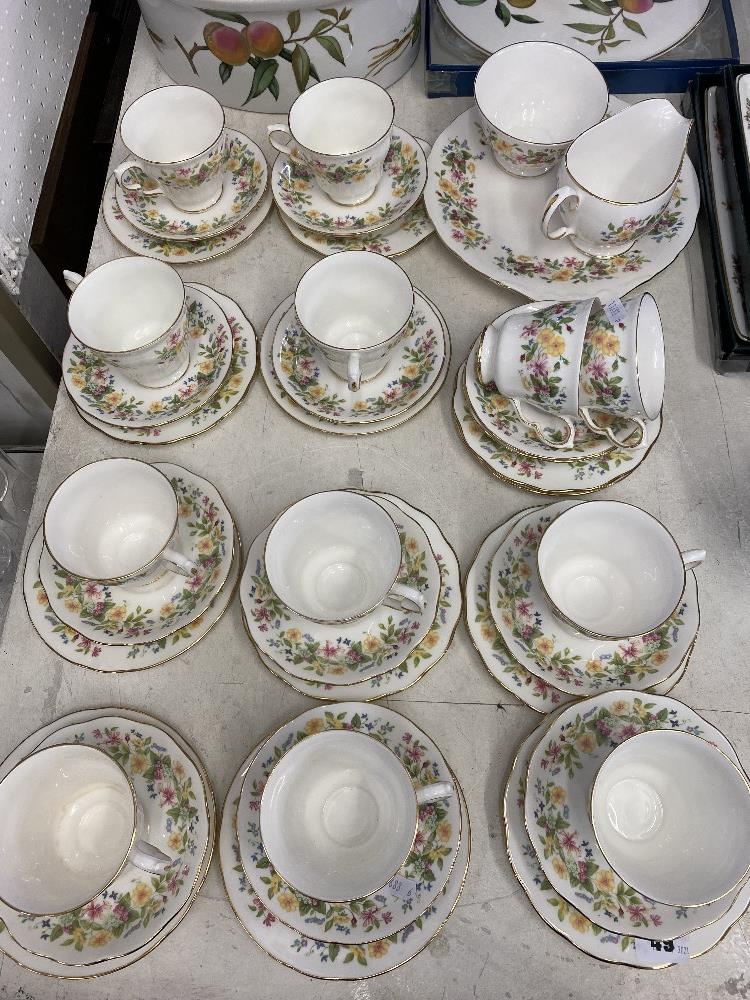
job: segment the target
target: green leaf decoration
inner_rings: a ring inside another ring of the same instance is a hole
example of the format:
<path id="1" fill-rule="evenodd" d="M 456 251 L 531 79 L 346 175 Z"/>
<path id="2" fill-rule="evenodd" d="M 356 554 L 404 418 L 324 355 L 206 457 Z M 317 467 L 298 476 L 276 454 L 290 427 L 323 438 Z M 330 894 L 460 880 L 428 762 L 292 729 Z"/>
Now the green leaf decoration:
<path id="1" fill-rule="evenodd" d="M 510 13 L 506 5 L 500 0 L 498 1 L 495 8 L 495 15 L 502 21 L 503 25 L 507 27 L 510 23 L 511 18 Z"/>
<path id="2" fill-rule="evenodd" d="M 278 67 L 278 63 L 275 59 L 267 60 L 259 60 L 258 66 L 256 66 L 250 91 L 243 105 L 257 97 L 270 87 L 271 83 L 275 78 Z"/>
<path id="3" fill-rule="evenodd" d="M 219 66 L 219 73 L 222 85 L 223 83 L 224 85 L 231 75 L 232 74 L 233 66 L 222 61 Z"/>
<path id="4" fill-rule="evenodd" d="M 327 19 L 320 19 L 310 33 L 312 36 L 316 36 L 330 29 L 333 25 L 331 21 Z"/>
<path id="5" fill-rule="evenodd" d="M 534 24 L 541 23 L 538 19 L 525 15 L 513 14 L 511 16 L 513 20 L 523 23 L 530 24 Z"/>
<path id="6" fill-rule="evenodd" d="M 246 27 L 250 22 L 243 16 L 234 12 L 230 11 L 213 10 L 209 9 L 199 8 L 202 12 L 208 15 L 219 19 L 241 24 Z"/>
<path id="7" fill-rule="evenodd" d="M 291 62 L 296 83 L 299 91 L 301 92 L 305 90 L 310 76 L 310 61 L 309 56 L 305 48 L 297 44 L 292 53 Z"/>
<path id="8" fill-rule="evenodd" d="M 627 17 L 623 16 L 623 24 L 627 27 L 632 31 L 646 38 L 646 34 L 639 22 Z"/>
<path id="9" fill-rule="evenodd" d="M 612 13 L 612 8 L 602 0 L 581 0 L 581 3 L 574 5 L 581 9 L 589 10 L 594 13 L 609 17 Z"/>
<path id="10" fill-rule="evenodd" d="M 581 23 L 566 23 L 565 26 L 577 31 L 590 34 L 600 34 L 602 30 L 602 26 L 601 25 Z"/>
<path id="11" fill-rule="evenodd" d="M 332 18 L 336 20 L 339 18 L 339 12 L 334 8 L 319 8 L 319 12 Z"/>
<path id="12" fill-rule="evenodd" d="M 336 61 L 343 65 L 345 64 L 345 58 L 340 44 L 338 40 L 330 36 L 316 35 L 315 39 L 329 54 Z"/>
<path id="13" fill-rule="evenodd" d="M 280 91 L 278 80 L 274 77 L 270 82 L 268 88 L 269 92 L 271 93 L 275 100 L 278 100 Z"/>
<path id="14" fill-rule="evenodd" d="M 313 63 L 311 61 L 310 66 L 310 75 L 315 81 L 320 82 L 320 77 Z"/>
<path id="15" fill-rule="evenodd" d="M 287 17 L 287 21 L 291 32 L 293 33 L 299 29 L 301 20 L 300 10 L 289 11 Z"/>

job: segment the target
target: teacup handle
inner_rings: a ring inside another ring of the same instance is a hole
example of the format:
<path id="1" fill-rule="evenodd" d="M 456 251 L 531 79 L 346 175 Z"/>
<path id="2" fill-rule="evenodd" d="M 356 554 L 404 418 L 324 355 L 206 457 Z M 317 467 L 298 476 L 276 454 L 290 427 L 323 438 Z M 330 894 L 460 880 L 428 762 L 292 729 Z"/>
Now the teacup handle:
<path id="1" fill-rule="evenodd" d="M 415 613 L 423 613 L 426 606 L 426 602 L 422 593 L 415 588 L 396 582 L 391 587 L 388 594 L 382 603 L 387 606 L 399 610 Z"/>
<path id="2" fill-rule="evenodd" d="M 569 198 L 576 198 L 575 209 L 580 204 L 580 197 L 574 189 L 568 186 L 562 186 L 553 192 L 546 203 L 541 222 L 542 234 L 550 240 L 558 240 L 575 232 L 575 227 L 562 226 L 552 231 L 549 230 L 552 218 L 563 202 Z"/>
<path id="3" fill-rule="evenodd" d="M 126 191 L 138 191 L 142 190 L 147 194 L 152 195 L 164 193 L 162 188 L 149 176 L 143 168 L 141 162 L 136 159 L 132 159 L 124 162 L 115 168 L 114 172 L 117 183 Z M 144 190 L 143 184 L 132 175 L 135 169 L 151 180 L 153 185 Z M 125 176 L 130 171 L 131 177 L 129 181 Z"/>
<path id="4" fill-rule="evenodd" d="M 559 414 L 555 415 L 557 419 L 561 420 L 567 428 L 568 432 L 562 441 L 558 441 L 549 437 L 539 423 L 528 417 L 522 412 L 520 400 L 510 397 L 510 401 L 514 409 L 520 420 L 534 432 L 543 443 L 554 449 L 564 449 L 570 447 L 573 441 L 575 433 L 575 427 L 570 417 L 566 415 Z"/>
<path id="5" fill-rule="evenodd" d="M 704 562 L 707 554 L 705 549 L 695 550 L 688 550 L 680 553 L 681 554 L 686 570 L 691 570 Z"/>
<path id="6" fill-rule="evenodd" d="M 293 149 L 293 137 L 287 125 L 280 122 L 279 124 L 267 125 L 267 129 L 268 139 L 273 148 L 285 155 L 296 159 Z M 289 140 L 285 143 L 278 139 L 274 138 L 274 133 L 280 133 L 289 137 Z"/>
<path id="7" fill-rule="evenodd" d="M 438 781 L 422 786 L 415 791 L 418 807 L 438 800 L 450 798 L 454 793 L 454 788 L 451 782 L 447 781 Z"/>
<path id="8" fill-rule="evenodd" d="M 173 863 L 173 859 L 157 848 L 145 841 L 137 839 L 132 848 L 128 860 L 138 868 L 152 874 L 161 874 Z"/>
<path id="9" fill-rule="evenodd" d="M 347 366 L 347 375 L 348 387 L 351 392 L 357 392 L 361 384 L 361 371 L 360 358 L 357 353 L 353 352 L 349 354 Z"/>
<path id="10" fill-rule="evenodd" d="M 634 416 L 628 418 L 635 426 L 639 433 L 635 441 L 630 443 L 625 443 L 633 432 L 632 428 L 626 436 L 626 440 L 621 440 L 614 432 L 611 427 L 600 427 L 593 417 L 590 408 L 582 407 L 579 414 L 592 432 L 603 435 L 612 443 L 623 450 L 633 450 L 647 444 L 647 429 L 643 420 Z"/>
<path id="11" fill-rule="evenodd" d="M 70 290 L 74 291 L 83 279 L 83 276 L 77 272 L 75 272 L 68 270 L 63 270 L 63 277 Z"/>
<path id="12" fill-rule="evenodd" d="M 171 569 L 181 575 L 188 577 L 196 573 L 198 569 L 197 564 L 183 555 L 182 553 L 170 548 L 166 548 L 162 554 L 161 559 L 169 565 Z"/>

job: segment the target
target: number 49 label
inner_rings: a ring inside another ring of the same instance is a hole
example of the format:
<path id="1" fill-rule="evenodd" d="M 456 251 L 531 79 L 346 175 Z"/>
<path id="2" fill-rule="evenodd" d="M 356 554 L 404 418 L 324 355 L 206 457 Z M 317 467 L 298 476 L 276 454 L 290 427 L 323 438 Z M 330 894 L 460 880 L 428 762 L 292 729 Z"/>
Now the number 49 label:
<path id="1" fill-rule="evenodd" d="M 645 962 L 656 964 L 667 963 L 682 963 L 690 960 L 690 951 L 687 942 L 679 940 L 670 941 L 648 940 L 635 938 L 635 948 L 637 957 Z"/>

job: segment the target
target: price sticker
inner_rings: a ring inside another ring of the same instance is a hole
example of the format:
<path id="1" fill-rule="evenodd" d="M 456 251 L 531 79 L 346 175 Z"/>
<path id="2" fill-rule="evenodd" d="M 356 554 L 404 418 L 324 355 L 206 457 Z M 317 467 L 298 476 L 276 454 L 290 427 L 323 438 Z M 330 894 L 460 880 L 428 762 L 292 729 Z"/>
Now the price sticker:
<path id="1" fill-rule="evenodd" d="M 605 315 L 614 326 L 624 322 L 626 317 L 626 312 L 625 307 L 619 298 L 615 298 L 603 307 L 603 311 Z"/>
<path id="2" fill-rule="evenodd" d="M 396 876 L 390 881 L 389 886 L 393 894 L 398 898 L 408 902 L 412 900 L 416 892 L 417 882 L 413 879 L 400 876 Z"/>
<path id="3" fill-rule="evenodd" d="M 686 963 L 690 958 L 689 946 L 686 941 L 679 940 L 669 941 L 650 940 L 635 938 L 635 944 L 636 956 L 648 964 L 675 963 Z"/>

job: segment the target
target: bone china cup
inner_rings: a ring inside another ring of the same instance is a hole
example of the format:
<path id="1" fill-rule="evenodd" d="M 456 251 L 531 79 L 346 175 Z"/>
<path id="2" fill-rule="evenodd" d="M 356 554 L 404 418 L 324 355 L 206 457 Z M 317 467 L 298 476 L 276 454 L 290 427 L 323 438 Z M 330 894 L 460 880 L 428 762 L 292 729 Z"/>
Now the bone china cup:
<path id="1" fill-rule="evenodd" d="M 277 873 L 296 890 L 315 899 L 336 902 L 352 901 L 381 890 L 405 863 L 416 835 L 418 806 L 454 794 L 450 782 L 438 782 L 414 789 L 407 771 L 397 756 L 371 735 L 350 731 L 330 731 L 308 737 L 286 753 L 273 767 L 261 796 L 260 827 L 264 848 Z"/>
<path id="2" fill-rule="evenodd" d="M 178 502 L 170 481 L 163 473 L 146 463 L 131 459 L 107 459 L 84 466 L 65 479 L 52 496 L 46 509 L 43 525 L 45 543 L 54 561 L 72 575 L 94 581 L 113 583 L 129 580 L 146 584 L 169 570 L 188 576 L 197 572 L 197 566 L 174 547 L 177 542 Z"/>
<path id="3" fill-rule="evenodd" d="M 123 769 L 102 750 L 84 745 L 59 744 L 36 752 L 16 765 L 0 783 L 0 900 L 16 910 L 37 915 L 66 913 L 86 904 L 110 885 L 127 862 L 154 874 L 163 872 L 173 860 L 153 846 L 138 839 L 143 822 L 141 806 Z"/>
<path id="4" fill-rule="evenodd" d="M 209 207 L 221 197 L 225 171 L 225 155 L 224 112 L 218 101 L 205 91 L 187 86 L 165 86 L 146 93 L 131 104 L 123 115 L 120 132 L 124 144 L 135 156 L 115 169 L 116 181 L 127 190 L 143 190 L 144 194 L 164 194 L 181 210 L 197 212 Z"/>
<path id="5" fill-rule="evenodd" d="M 389 151 L 395 110 L 392 99 L 385 90 L 371 81 L 349 77 L 340 77 L 322 82 L 302 93 L 293 104 L 289 113 L 288 124 L 267 125 L 269 140 L 274 148 L 293 159 L 300 161 L 312 172 L 320 189 L 336 202 L 346 205 L 356 205 L 370 198 L 381 179 L 385 159 Z M 286 142 L 276 135 L 287 135 Z"/>
<path id="6" fill-rule="evenodd" d="M 576 504 L 560 514 L 547 528 L 537 550 L 538 571 L 542 588 L 553 612 L 570 627 L 594 638 L 613 640 L 644 635 L 662 626 L 679 606 L 686 583 L 686 571 L 704 561 L 705 550 L 680 551 L 672 536 L 658 520 L 636 506 L 618 501 L 590 501 Z"/>
<path id="7" fill-rule="evenodd" d="M 298 614 L 315 621 L 334 623 L 349 621 L 363 616 L 383 604 L 402 610 L 424 611 L 425 599 L 417 589 L 397 582 L 402 559 L 401 540 L 395 524 L 385 509 L 372 499 L 350 491 L 329 491 L 311 495 L 292 505 L 277 518 L 266 541 L 265 566 L 270 585 L 283 602 Z"/>
<path id="8" fill-rule="evenodd" d="M 105 363 L 119 368 L 142 386 L 154 388 L 170 385 L 184 375 L 190 360 L 186 334 L 185 286 L 176 270 L 166 263 L 142 257 L 126 257 L 112 260 L 97 267 L 85 277 L 70 271 L 64 271 L 64 278 L 73 292 L 68 305 L 68 322 L 74 337 L 88 349 L 100 355 Z"/>
<path id="9" fill-rule="evenodd" d="M 608 105 L 607 85 L 598 69 L 585 55 L 565 46 L 551 42 L 527 41 L 506 46 L 487 59 L 476 76 L 475 97 L 481 127 L 497 164 L 511 174 L 527 177 L 544 174 L 552 168 L 577 136 L 603 119 Z"/>
<path id="10" fill-rule="evenodd" d="M 320 350 L 334 374 L 347 381 L 351 392 L 358 391 L 362 382 L 374 377 L 382 371 L 407 328 L 414 306 L 414 290 L 408 276 L 397 263 L 379 254 L 367 251 L 341 251 L 319 261 L 307 270 L 300 280 L 295 293 L 295 309 L 298 321 L 307 336 Z"/>
<path id="11" fill-rule="evenodd" d="M 699 736 L 688 732 L 658 729 L 635 735 L 613 749 L 598 771 L 591 792 L 591 818 L 597 842 L 616 874 L 646 897 L 673 906 L 699 906 L 716 901 L 736 888 L 750 870 L 750 789 L 747 778 L 721 750 Z"/>

